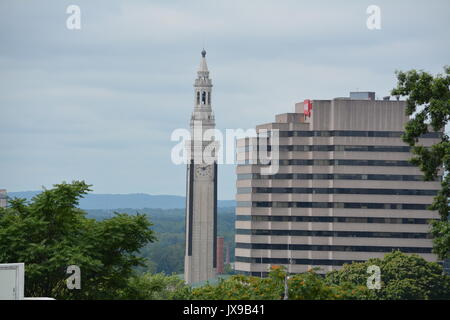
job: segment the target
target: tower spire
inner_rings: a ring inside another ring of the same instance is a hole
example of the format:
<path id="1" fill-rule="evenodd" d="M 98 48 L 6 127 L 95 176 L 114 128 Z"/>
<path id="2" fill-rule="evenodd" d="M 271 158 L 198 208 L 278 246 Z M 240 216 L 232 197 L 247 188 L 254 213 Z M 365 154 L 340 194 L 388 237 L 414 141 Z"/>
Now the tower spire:
<path id="1" fill-rule="evenodd" d="M 211 106 L 212 102 L 212 82 L 209 76 L 209 72 L 206 60 L 206 51 L 204 48 L 201 52 L 201 59 L 194 85 L 194 92 L 195 96 L 194 111 L 192 116 L 192 120 L 201 120 L 203 125 L 206 129 L 214 127 L 214 117 Z"/>
<path id="2" fill-rule="evenodd" d="M 200 72 L 208 72 L 208 69 L 206 59 L 206 52 L 204 48 L 201 53 L 202 57 L 200 63 L 199 69 L 198 71 L 200 77 Z"/>

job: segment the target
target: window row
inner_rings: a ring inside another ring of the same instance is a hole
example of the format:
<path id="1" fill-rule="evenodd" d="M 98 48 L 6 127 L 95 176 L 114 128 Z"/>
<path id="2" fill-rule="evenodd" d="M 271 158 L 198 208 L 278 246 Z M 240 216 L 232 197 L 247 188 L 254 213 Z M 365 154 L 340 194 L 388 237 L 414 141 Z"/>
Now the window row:
<path id="1" fill-rule="evenodd" d="M 340 152 L 410 152 L 411 147 L 407 146 L 370 146 L 348 145 L 282 145 L 277 147 L 280 152 L 290 152 L 294 151 L 307 152 L 315 151 L 320 152 L 333 152 L 331 151 Z M 271 151 L 272 147 L 270 145 L 264 146 L 250 145 L 245 146 L 237 148 L 237 152 L 245 152 L 263 150 Z"/>
<path id="2" fill-rule="evenodd" d="M 282 179 L 291 180 L 295 179 L 300 180 L 365 180 L 408 181 L 423 181 L 424 177 L 420 175 L 399 175 L 377 174 L 312 174 L 296 173 L 292 173 L 269 175 L 262 175 L 257 173 L 249 174 L 238 174 L 237 177 L 238 180 L 265 179 L 277 179 L 284 180 Z"/>
<path id="3" fill-rule="evenodd" d="M 307 159 L 288 159 L 284 160 L 278 160 L 279 165 L 323 165 L 327 166 L 334 165 L 362 166 L 415 166 L 408 161 L 402 160 L 360 160 L 338 159 L 313 159 L 315 160 Z"/>
<path id="4" fill-rule="evenodd" d="M 371 223 L 394 224 L 428 224 L 431 219 L 415 218 L 400 218 L 378 217 L 341 217 L 319 216 L 278 216 L 256 215 L 237 215 L 236 218 L 237 221 L 265 222 L 267 221 L 280 222 L 313 222 L 336 223 Z"/>
<path id="5" fill-rule="evenodd" d="M 280 137 L 389 137 L 400 138 L 404 132 L 398 131 L 357 131 L 347 130 L 325 131 L 281 131 L 280 129 L 279 134 Z M 419 138 L 441 138 L 443 133 L 439 132 L 431 132 L 423 135 Z M 271 136 L 273 131 L 269 131 L 267 135 Z"/>
<path id="6" fill-rule="evenodd" d="M 235 270 L 236 274 L 244 275 L 247 276 L 260 277 L 264 277 L 264 278 L 268 276 L 268 272 L 257 272 L 255 271 L 251 272 L 247 271 Z"/>
<path id="7" fill-rule="evenodd" d="M 356 194 L 379 195 L 403 195 L 426 196 L 433 196 L 437 195 L 437 190 L 428 190 L 406 189 L 382 189 L 360 188 L 304 188 L 276 187 L 272 188 L 268 187 L 247 187 L 245 188 L 237 188 L 237 193 L 240 194 L 263 193 L 286 194 Z"/>
<path id="8" fill-rule="evenodd" d="M 402 247 L 380 246 L 357 246 L 335 245 L 318 245 L 296 244 L 286 244 L 252 243 L 236 243 L 236 248 L 251 249 L 285 250 L 306 251 L 333 251 L 356 252 L 391 252 L 397 250 L 406 253 L 432 253 L 432 247 Z"/>
<path id="9" fill-rule="evenodd" d="M 201 104 L 211 104 L 211 92 L 202 91 L 200 94 L 200 91 L 197 91 L 196 99 L 197 101 L 197 105 L 198 103 L 199 105 L 201 100 Z"/>
<path id="10" fill-rule="evenodd" d="M 355 203 L 333 202 L 269 202 L 259 201 L 255 202 L 247 201 L 237 201 L 237 207 L 262 207 L 285 208 L 337 208 L 360 209 L 373 209 L 416 210 L 426 210 L 429 205 L 425 204 L 412 204 L 390 203 Z"/>
<path id="11" fill-rule="evenodd" d="M 266 229 L 236 229 L 236 234 L 245 235 L 279 236 L 303 236 L 326 237 L 344 237 L 367 238 L 384 238 L 427 239 L 431 239 L 431 235 L 428 233 L 419 233 L 397 232 L 383 232 L 361 231 L 329 231 L 307 230 L 288 230 Z"/>
<path id="12" fill-rule="evenodd" d="M 310 265 L 323 265 L 336 266 L 340 266 L 344 264 L 349 264 L 353 262 L 364 262 L 364 260 L 342 260 L 320 259 L 299 259 L 277 258 L 251 257 L 246 257 L 236 256 L 235 261 L 238 262 L 250 263 L 273 264 L 287 264 Z"/>
<path id="13" fill-rule="evenodd" d="M 272 160 L 267 164 L 271 164 L 272 162 L 277 163 L 280 165 L 293 165 L 316 166 L 392 166 L 403 166 L 410 167 L 415 166 L 406 160 L 360 160 L 338 159 L 283 159 L 281 160 Z M 256 159 L 247 159 L 243 160 L 238 160 L 236 164 L 243 165 L 259 164 Z"/>

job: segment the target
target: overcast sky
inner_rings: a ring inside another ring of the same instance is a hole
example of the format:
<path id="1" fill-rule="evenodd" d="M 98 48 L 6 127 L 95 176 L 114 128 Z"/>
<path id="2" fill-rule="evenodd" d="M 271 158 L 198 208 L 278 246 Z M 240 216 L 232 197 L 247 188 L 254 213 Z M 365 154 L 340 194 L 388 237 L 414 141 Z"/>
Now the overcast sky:
<path id="1" fill-rule="evenodd" d="M 193 105 L 193 85 L 203 45 L 207 51 L 207 58 L 213 85 L 213 107 L 218 128 L 252 128 L 258 124 L 273 121 L 276 113 L 293 112 L 295 103 L 306 98 L 326 99 L 348 95 L 348 91 L 361 90 L 376 91 L 378 97 L 387 96 L 396 83 L 395 70 L 421 69 L 434 73 L 442 72 L 442 67 L 450 62 L 450 4 L 449 0 L 405 1 L 247 1 L 224 0 L 220 1 L 78 1 L 35 1 L 1 0 L 0 9 L 0 187 L 13 191 L 37 190 L 64 181 L 82 179 L 93 185 L 94 193 L 141 193 L 185 195 L 185 166 L 172 164 L 170 154 L 175 143 L 170 141 L 172 130 L 179 128 L 188 128 Z M 222 165 L 219 172 L 219 199 L 233 199 L 235 192 L 235 166 Z M 71 3 L 81 7 L 81 30 L 69 30 L 66 26 L 66 9 Z M 366 25 L 368 6 L 373 4 L 381 7 L 381 30 L 369 30 Z"/>

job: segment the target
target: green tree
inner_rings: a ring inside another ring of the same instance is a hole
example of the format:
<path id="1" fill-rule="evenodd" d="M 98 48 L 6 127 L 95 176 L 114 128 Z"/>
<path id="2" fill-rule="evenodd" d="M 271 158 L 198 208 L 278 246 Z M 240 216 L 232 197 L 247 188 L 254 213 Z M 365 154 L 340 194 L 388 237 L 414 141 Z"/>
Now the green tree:
<path id="1" fill-rule="evenodd" d="M 153 231 L 148 228 L 152 225 L 145 215 L 115 214 L 112 218 L 99 221 L 86 218 L 85 212 L 77 208 L 80 199 L 90 191 L 90 186 L 83 181 L 75 181 L 70 184 L 64 183 L 55 185 L 53 189 L 45 190 L 36 196 L 28 203 L 23 199 L 11 199 L 9 208 L 0 210 L 0 263 L 25 262 L 25 295 L 30 297 L 43 296 L 59 298 L 98 299 L 111 299 L 118 298 L 120 294 L 128 285 L 134 267 L 144 264 L 145 260 L 137 255 L 137 251 L 146 244 L 155 240 Z M 69 290 L 66 286 L 67 270 L 68 265 L 78 265 L 81 270 L 81 290 Z"/>
<path id="2" fill-rule="evenodd" d="M 444 131 L 450 119 L 450 67 L 446 66 L 444 75 L 439 74 L 434 77 L 426 72 L 413 70 L 396 73 L 398 81 L 397 86 L 391 93 L 395 96 L 406 96 L 406 114 L 411 117 L 406 125 L 403 140 L 411 146 L 414 156 L 410 161 L 419 167 L 425 174 L 425 180 L 435 180 L 440 169 L 444 170 L 444 176 L 441 189 L 430 208 L 439 212 L 441 220 L 432 222 L 432 233 L 434 237 L 434 251 L 442 259 L 449 257 L 450 247 L 450 223 L 448 219 L 450 191 L 450 177 L 447 173 L 450 169 L 450 142 L 448 134 L 443 133 L 441 141 L 430 148 L 425 147 L 418 144 L 420 136 L 426 133 L 431 129 L 435 131 Z"/>
<path id="3" fill-rule="evenodd" d="M 278 300 L 282 298 L 283 291 L 282 280 L 273 271 L 268 278 L 263 278 L 241 275 L 235 275 L 227 279 L 219 279 L 218 284 L 208 284 L 201 287 L 195 288 L 192 291 L 192 298 L 200 300 L 253 300 L 257 299 L 266 300 Z"/>
<path id="4" fill-rule="evenodd" d="M 293 300 L 338 300 L 349 299 L 353 300 L 362 299 L 392 300 L 405 299 L 450 299 L 450 276 L 444 273 L 441 265 L 434 262 L 429 262 L 417 255 L 407 255 L 399 251 L 395 251 L 385 255 L 383 259 L 375 258 L 363 263 L 346 264 L 342 269 L 331 272 L 324 276 L 317 274 L 314 269 L 304 273 L 289 276 L 287 281 L 288 287 L 288 299 Z M 284 298 L 286 273 L 285 268 L 278 266 L 273 266 L 266 278 L 241 275 L 236 275 L 226 279 L 222 279 L 216 284 L 209 284 L 192 289 L 191 299 L 208 300 L 252 300 L 256 299 L 267 300 L 278 300 Z M 371 264 L 380 267 L 381 273 L 381 289 L 371 290 L 367 288 L 367 281 L 370 274 L 366 272 Z"/>
<path id="5" fill-rule="evenodd" d="M 286 272 L 284 268 L 279 266 L 273 266 L 267 278 L 263 278 L 241 275 L 235 275 L 225 280 L 221 279 L 217 285 L 209 284 L 192 290 L 192 299 L 221 300 L 279 300 L 284 298 Z M 363 286 L 356 286 L 352 284 L 339 285 L 326 283 L 324 277 L 312 270 L 305 273 L 293 275 L 288 278 L 288 298 L 294 300 L 308 300 L 325 299 L 329 300 L 340 299 L 362 299 L 368 296 L 368 290 Z"/>
<path id="6" fill-rule="evenodd" d="M 158 233 L 158 242 L 149 244 L 140 251 L 141 256 L 146 257 L 156 265 L 154 270 L 156 273 L 163 272 L 169 275 L 173 273 L 183 273 L 184 265 L 184 234 L 178 234 L 174 235 L 170 234 L 162 234 Z"/>
<path id="7" fill-rule="evenodd" d="M 296 300 L 354 300 L 367 299 L 370 293 L 366 286 L 355 283 L 348 283 L 338 284 L 328 283 L 324 277 L 317 274 L 312 270 L 304 273 L 291 276 L 288 282 L 289 286 L 289 299 Z"/>
<path id="8" fill-rule="evenodd" d="M 327 274 L 326 281 L 330 284 L 344 287 L 353 285 L 366 286 L 367 278 L 371 275 L 367 273 L 368 266 L 375 265 L 381 268 L 381 289 L 366 290 L 363 298 L 387 300 L 394 299 L 450 299 L 450 276 L 444 273 L 442 266 L 434 262 L 429 262 L 417 255 L 408 255 L 399 251 L 395 251 L 388 254 L 382 259 L 377 258 L 371 259 L 363 263 L 357 263 L 347 264 L 340 270 L 331 272 Z"/>
<path id="9" fill-rule="evenodd" d="M 122 296 L 124 299 L 141 300 L 183 300 L 191 298 L 191 291 L 190 287 L 186 285 L 182 279 L 176 275 L 167 276 L 163 273 L 152 274 L 150 273 L 142 273 L 144 274 L 132 276 L 129 280 L 127 288 L 123 291 Z"/>
<path id="10" fill-rule="evenodd" d="M 231 275 L 235 274 L 235 272 L 231 265 L 232 264 L 225 264 L 224 267 L 224 274 L 228 274 Z"/>

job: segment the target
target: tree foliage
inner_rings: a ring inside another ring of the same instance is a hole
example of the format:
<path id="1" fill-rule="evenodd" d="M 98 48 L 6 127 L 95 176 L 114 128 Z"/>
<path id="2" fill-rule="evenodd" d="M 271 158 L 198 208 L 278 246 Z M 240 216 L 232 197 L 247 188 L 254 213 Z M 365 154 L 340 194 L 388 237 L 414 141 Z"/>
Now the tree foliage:
<path id="1" fill-rule="evenodd" d="M 85 212 L 77 208 L 79 199 L 90 191 L 90 186 L 83 181 L 75 181 L 70 184 L 64 183 L 55 185 L 53 189 L 45 190 L 36 196 L 28 203 L 23 199 L 11 199 L 9 208 L 0 210 L 0 263 L 25 262 L 25 295 L 29 297 L 42 297 L 92 299 L 117 299 L 119 292 L 128 286 L 128 280 L 133 273 L 133 268 L 143 264 L 145 260 L 135 253 L 146 244 L 155 240 L 154 234 L 149 228 L 151 224 L 145 215 L 114 214 L 114 217 L 100 221 L 86 218 Z M 81 290 L 68 290 L 66 284 L 66 270 L 69 265 L 78 265 L 81 270 Z"/>
<path id="2" fill-rule="evenodd" d="M 287 274 L 284 268 L 280 266 L 273 266 L 267 278 L 262 278 L 251 276 L 239 275 L 235 275 L 227 279 L 221 279 L 218 284 L 213 285 L 209 284 L 192 290 L 192 299 L 221 300 L 277 300 L 284 299 L 285 287 L 285 280 Z M 312 270 L 305 273 L 289 276 L 287 280 L 288 290 L 288 298 L 294 300 L 313 300 L 324 299 L 328 300 L 343 299 L 357 299 L 367 296 L 367 289 L 363 286 L 355 286 L 347 283 L 343 286 L 326 283 L 324 277 Z"/>
<path id="3" fill-rule="evenodd" d="M 406 114 L 411 117 L 406 125 L 403 140 L 411 146 L 414 156 L 410 161 L 419 167 L 424 173 L 426 181 L 436 179 L 440 170 L 444 169 L 444 176 L 441 189 L 430 208 L 439 212 L 441 220 L 432 222 L 432 233 L 434 237 L 434 250 L 441 259 L 449 257 L 450 247 L 450 223 L 448 219 L 450 208 L 449 204 L 450 192 L 450 177 L 448 173 L 450 169 L 450 142 L 448 134 L 444 132 L 440 142 L 428 148 L 418 144 L 420 136 L 426 133 L 431 129 L 435 131 L 444 131 L 450 119 L 450 67 L 446 66 L 444 75 L 439 74 L 435 76 L 423 71 L 412 70 L 405 72 L 397 72 L 398 86 L 391 91 L 394 96 L 406 96 Z"/>
<path id="4" fill-rule="evenodd" d="M 158 240 L 158 241 L 146 244 L 139 252 L 141 256 L 147 259 L 146 266 L 138 268 L 140 272 L 149 272 L 158 273 L 163 272 L 168 275 L 175 273 L 182 274 L 184 268 L 185 234 L 185 209 L 165 209 L 143 208 L 138 211 L 148 216 L 153 223 L 152 228 Z M 223 236 L 225 244 L 230 247 L 230 262 L 234 261 L 234 250 L 235 220 L 234 207 L 218 207 L 218 236 Z M 89 216 L 101 220 L 112 216 L 114 210 L 97 210 L 86 210 Z M 132 215 L 136 214 L 136 209 L 124 208 L 115 210 Z M 229 268 L 226 273 L 232 273 Z"/>
<path id="5" fill-rule="evenodd" d="M 53 189 L 45 190 L 28 202 L 23 199 L 12 200 L 8 209 L 0 209 L 0 263 L 24 262 L 26 267 L 26 296 L 45 296 L 63 299 L 235 299 L 243 300 L 256 299 L 284 299 L 286 281 L 289 299 L 309 300 L 320 299 L 450 299 L 450 276 L 446 275 L 439 264 L 427 261 L 416 255 L 407 255 L 398 251 L 388 254 L 382 259 L 371 259 L 364 263 L 353 263 L 325 276 L 319 275 L 313 270 L 305 273 L 288 276 L 283 267 L 273 266 L 267 278 L 236 275 L 221 280 L 216 284 L 209 284 L 193 289 L 187 286 L 179 276 L 136 272 L 136 266 L 145 266 L 146 260 L 139 255 L 138 251 L 148 243 L 156 240 L 147 216 L 139 214 L 133 215 L 115 213 L 112 217 L 99 221 L 87 218 L 85 212 L 77 208 L 79 199 L 89 191 L 90 186 L 81 181 L 75 181 L 70 184 L 64 183 L 55 185 Z M 81 270 L 81 290 L 69 290 L 66 286 L 66 270 L 69 265 L 78 265 Z M 381 270 L 381 290 L 369 290 L 366 286 L 368 276 L 367 267 L 371 265 L 378 265 Z"/>
<path id="6" fill-rule="evenodd" d="M 163 273 L 152 274 L 150 273 L 145 273 L 133 276 L 129 280 L 127 288 L 123 291 L 121 295 L 124 299 L 141 300 L 182 300 L 190 298 L 191 294 L 191 290 L 189 286 L 187 286 L 181 278 L 176 275 L 167 276 Z"/>
<path id="7" fill-rule="evenodd" d="M 441 265 L 434 262 L 429 262 L 417 255 L 408 255 L 399 251 L 395 251 L 382 258 L 371 259 L 363 263 L 346 264 L 342 269 L 331 272 L 324 276 L 317 273 L 314 269 L 304 273 L 289 276 L 287 281 L 288 287 L 288 298 L 292 300 L 365 300 L 369 299 L 384 300 L 415 299 L 450 299 L 450 276 L 444 273 Z M 222 300 L 253 300 L 257 299 L 268 300 L 284 299 L 286 271 L 282 266 L 272 266 L 268 276 L 264 278 L 242 275 L 236 275 L 224 280 L 220 280 L 218 284 L 209 284 L 193 289 L 191 295 L 191 299 Z M 370 265 L 379 266 L 381 271 L 381 289 L 369 289 L 366 284 L 370 275 L 367 271 Z"/>
<path id="8" fill-rule="evenodd" d="M 330 272 L 327 276 L 327 282 L 334 285 L 346 286 L 351 285 L 365 286 L 369 275 L 367 272 L 369 266 L 374 265 L 380 267 L 381 273 L 381 289 L 377 289 L 369 290 L 365 292 L 367 299 L 393 300 L 406 299 L 450 299 L 450 276 L 444 273 L 441 265 L 434 262 L 429 262 L 416 254 L 410 255 L 405 254 L 399 251 L 395 251 L 385 255 L 384 259 L 376 258 L 370 259 L 363 263 L 358 263 L 346 264 L 341 270 Z"/>

